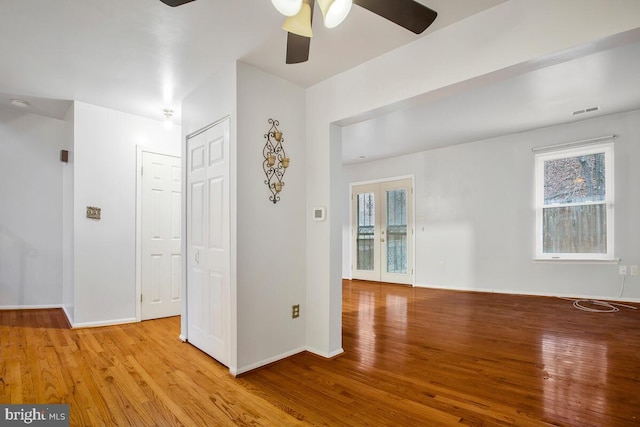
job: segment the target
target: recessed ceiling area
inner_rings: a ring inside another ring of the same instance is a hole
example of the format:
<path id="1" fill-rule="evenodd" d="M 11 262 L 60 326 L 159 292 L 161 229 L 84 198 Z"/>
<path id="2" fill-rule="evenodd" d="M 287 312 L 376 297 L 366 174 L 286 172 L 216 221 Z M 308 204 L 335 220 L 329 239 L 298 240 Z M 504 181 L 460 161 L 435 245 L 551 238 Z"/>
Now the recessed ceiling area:
<path id="1" fill-rule="evenodd" d="M 637 82 L 640 71 L 640 32 L 634 31 L 615 41 L 619 46 L 612 47 L 605 43 L 606 49 L 585 55 L 583 47 L 565 55 L 578 57 L 565 61 L 554 61 L 549 65 L 502 79 L 451 95 L 395 110 L 360 122 L 346 125 L 342 128 L 343 164 L 358 163 L 489 138 L 616 113 L 640 109 L 640 86 Z M 581 110 L 583 114 L 572 114 Z"/>
<path id="2" fill-rule="evenodd" d="M 158 0 L 3 0 L 0 17 L 0 95 L 5 100 L 11 96 L 38 98 L 46 101 L 32 104 L 45 114 L 56 115 L 56 111 L 48 112 L 46 100 L 74 100 L 159 120 L 163 119 L 163 110 L 167 108 L 174 110 L 174 120 L 181 121 L 181 100 L 226 64 L 239 60 L 302 86 L 307 87 L 398 47 L 501 3 L 506 0 L 417 0 L 438 12 L 438 19 L 422 35 L 416 35 L 356 5 L 345 21 L 332 31 L 324 28 L 319 7 L 315 12 L 310 58 L 305 64 L 285 65 L 286 32 L 280 28 L 284 19 L 268 0 L 197 0 L 172 9 Z"/>

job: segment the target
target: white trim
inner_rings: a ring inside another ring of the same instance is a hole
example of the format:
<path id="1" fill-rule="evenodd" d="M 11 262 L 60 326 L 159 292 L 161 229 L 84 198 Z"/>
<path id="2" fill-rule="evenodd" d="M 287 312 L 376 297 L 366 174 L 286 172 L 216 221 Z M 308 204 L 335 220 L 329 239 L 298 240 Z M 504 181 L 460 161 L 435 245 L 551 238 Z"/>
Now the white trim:
<path id="1" fill-rule="evenodd" d="M 602 259 L 588 259 L 582 258 L 578 259 L 564 258 L 534 258 L 531 262 L 538 263 L 552 263 L 581 264 L 619 264 L 622 258 Z"/>
<path id="2" fill-rule="evenodd" d="M 447 290 L 453 291 L 486 293 L 503 294 L 529 296 L 534 296 L 560 298 L 584 299 L 614 301 L 640 303 L 640 298 L 625 298 L 608 295 L 581 295 L 559 294 L 553 294 L 538 292 L 529 292 L 509 290 L 499 289 L 490 289 L 465 287 L 453 288 L 434 285 L 421 284 L 417 284 L 414 286 L 421 288 Z"/>
<path id="3" fill-rule="evenodd" d="M 0 305 L 0 310 L 26 310 L 47 309 L 52 309 L 65 308 L 60 304 L 56 304 L 52 305 Z"/>
<path id="4" fill-rule="evenodd" d="M 614 145 L 612 141 L 614 136 L 609 137 L 603 137 L 552 146 L 559 149 L 552 151 L 536 152 L 534 162 L 535 185 L 534 189 L 535 195 L 535 255 L 534 259 L 555 261 L 560 260 L 578 260 L 593 261 L 597 260 L 615 262 L 614 256 L 615 252 L 614 239 L 615 234 L 614 221 L 614 211 L 613 207 L 615 202 L 614 182 L 615 178 L 614 159 Z M 595 204 L 606 204 L 606 245 L 607 253 L 602 254 L 594 253 L 543 253 L 543 231 L 543 210 L 556 207 L 591 205 Z M 544 205 L 544 162 L 553 160 L 597 153 L 604 153 L 605 171 L 605 200 L 593 203 L 592 202 Z"/>
<path id="5" fill-rule="evenodd" d="M 329 353 L 323 352 L 319 350 L 312 347 L 306 346 L 305 350 L 313 354 L 329 359 L 333 358 L 340 355 L 344 353 L 344 349 L 340 348 L 336 350 Z"/>
<path id="6" fill-rule="evenodd" d="M 98 327 L 111 326 L 123 324 L 135 323 L 137 322 L 136 318 L 132 317 L 131 318 L 117 319 L 109 320 L 105 321 L 87 322 L 75 323 L 71 323 L 71 327 L 75 329 L 78 328 L 89 328 Z"/>
<path id="7" fill-rule="evenodd" d="M 64 306 L 61 307 L 69 325 L 73 325 L 72 318 L 73 318 L 70 314 L 66 306 L 62 305 Z"/>
<path id="8" fill-rule="evenodd" d="M 405 175 L 394 177 L 375 179 L 371 180 L 351 182 L 350 184 L 350 191 L 353 186 L 358 186 L 363 185 L 383 183 L 386 182 L 403 180 L 408 179 L 412 179 L 412 183 L 415 177 L 414 173 L 409 175 Z"/>
<path id="9" fill-rule="evenodd" d="M 532 152 L 537 153 L 543 153 L 548 151 L 552 151 L 564 149 L 568 148 L 581 147 L 593 144 L 597 144 L 605 142 L 613 141 L 618 136 L 614 135 L 607 135 L 605 136 L 599 137 L 576 141 L 556 144 L 548 146 L 538 147 L 532 148 Z"/>
<path id="10" fill-rule="evenodd" d="M 230 367 L 229 370 L 231 374 L 235 377 L 236 376 L 256 369 L 292 356 L 301 353 L 305 351 L 305 347 L 302 347 L 262 360 L 240 368 L 236 368 Z"/>

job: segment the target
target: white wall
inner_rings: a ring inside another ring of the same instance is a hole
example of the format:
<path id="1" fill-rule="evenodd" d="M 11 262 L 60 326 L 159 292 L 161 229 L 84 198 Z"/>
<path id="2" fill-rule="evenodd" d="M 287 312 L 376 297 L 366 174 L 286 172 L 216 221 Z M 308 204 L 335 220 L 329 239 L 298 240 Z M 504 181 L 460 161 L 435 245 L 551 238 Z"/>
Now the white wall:
<path id="1" fill-rule="evenodd" d="M 533 5 L 529 0 L 511 0 L 470 18 L 444 28 L 409 44 L 309 88 L 307 92 L 307 176 L 308 189 L 307 207 L 328 206 L 328 221 L 319 226 L 309 219 L 307 225 L 307 299 L 314 302 L 314 310 L 308 312 L 308 345 L 328 354 L 339 352 L 341 347 L 340 307 L 341 303 L 341 240 L 343 204 L 343 186 L 330 186 L 342 170 L 329 161 L 339 148 L 331 134 L 331 123 L 344 123 L 379 112 L 394 104 L 437 93 L 442 94 L 465 85 L 460 83 L 485 80 L 492 73 L 505 70 L 520 72 L 544 65 L 538 59 L 578 46 L 595 46 L 594 41 L 640 27 L 640 2 L 633 0 L 539 0 Z M 468 233 L 461 230 L 459 240 L 464 241 Z"/>
<path id="2" fill-rule="evenodd" d="M 62 163 L 62 279 L 63 283 L 62 302 L 63 308 L 71 324 L 75 323 L 74 316 L 74 300 L 75 296 L 74 279 L 74 174 L 74 130 L 75 126 L 74 115 L 75 107 L 73 103 L 65 117 L 64 142 L 63 148 L 69 152 L 68 163 Z"/>
<path id="3" fill-rule="evenodd" d="M 0 156 L 0 308 L 26 308 L 44 306 L 60 306 L 62 301 L 62 165 L 60 161 L 60 150 L 64 145 L 64 121 L 0 107 L 0 145 L 2 152 Z"/>
<path id="4" fill-rule="evenodd" d="M 74 230 L 74 326 L 109 324 L 135 320 L 136 295 L 135 278 L 136 153 L 138 145 L 169 154 L 180 155 L 180 127 L 166 130 L 161 122 L 75 101 L 74 114 Z M 86 206 L 94 206 L 102 209 L 102 220 L 86 219 Z"/>
<path id="5" fill-rule="evenodd" d="M 346 167 L 343 188 L 348 188 L 348 183 L 415 173 L 416 220 L 416 285 L 460 289 L 528 294 L 614 298 L 619 295 L 622 283 L 615 264 L 581 264 L 561 262 L 533 263 L 535 251 L 534 158 L 531 148 L 613 134 L 619 136 L 615 141 L 615 254 L 625 265 L 640 265 L 640 248 L 637 244 L 640 238 L 640 194 L 634 184 L 640 182 L 640 171 L 630 159 L 640 158 L 640 110 L 497 138 Z M 640 299 L 640 275 L 626 278 L 624 299 Z M 343 274 L 349 275 L 349 245 L 343 247 Z M 349 229 L 348 218 L 343 229 Z"/>
<path id="6" fill-rule="evenodd" d="M 236 265 L 237 231 L 236 171 L 237 148 L 236 125 L 237 121 L 236 112 L 236 63 L 234 62 L 219 70 L 197 88 L 182 101 L 182 136 L 183 170 L 187 171 L 186 137 L 191 134 L 227 116 L 230 118 L 229 134 L 230 158 L 230 233 L 230 262 L 231 266 L 229 311 L 230 321 L 229 329 L 230 369 L 235 370 L 237 366 L 236 340 L 237 334 L 236 309 L 237 305 L 237 295 L 235 283 L 237 282 Z M 181 335 L 182 339 L 188 339 L 187 317 L 188 315 L 187 304 L 188 295 L 186 287 L 186 257 L 182 259 L 182 295 L 187 295 L 182 304 L 182 313 L 187 313 L 181 317 Z M 186 220 L 187 216 L 186 203 L 183 203 L 182 235 L 186 237 Z M 187 255 L 186 238 L 182 242 L 182 253 Z M 183 179 L 183 194 L 187 195 L 186 179 Z"/>
<path id="7" fill-rule="evenodd" d="M 305 252 L 306 236 L 305 127 L 305 94 L 303 88 L 239 62 L 237 68 L 238 119 L 237 140 L 237 236 L 238 370 L 242 372 L 303 350 L 305 343 L 305 321 L 307 307 L 305 297 L 306 259 Z M 279 120 L 285 152 L 292 161 L 284 176 L 285 185 L 278 203 L 273 204 L 268 198 L 271 194 L 264 183 L 265 178 L 262 149 L 266 140 L 264 136 L 270 128 L 269 118 Z M 300 304 L 301 316 L 295 320 L 290 317 L 293 304 Z"/>

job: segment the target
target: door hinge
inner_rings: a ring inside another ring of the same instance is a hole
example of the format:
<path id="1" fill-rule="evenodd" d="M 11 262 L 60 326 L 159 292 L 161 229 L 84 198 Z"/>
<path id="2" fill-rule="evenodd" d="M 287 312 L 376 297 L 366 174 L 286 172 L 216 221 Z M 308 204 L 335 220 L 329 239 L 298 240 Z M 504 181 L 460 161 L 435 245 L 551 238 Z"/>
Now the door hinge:
<path id="1" fill-rule="evenodd" d="M 140 297 L 140 301 L 142 304 L 143 300 L 143 294 L 141 294 Z"/>
<path id="2" fill-rule="evenodd" d="M 141 177 L 143 174 L 143 167 L 141 167 Z"/>

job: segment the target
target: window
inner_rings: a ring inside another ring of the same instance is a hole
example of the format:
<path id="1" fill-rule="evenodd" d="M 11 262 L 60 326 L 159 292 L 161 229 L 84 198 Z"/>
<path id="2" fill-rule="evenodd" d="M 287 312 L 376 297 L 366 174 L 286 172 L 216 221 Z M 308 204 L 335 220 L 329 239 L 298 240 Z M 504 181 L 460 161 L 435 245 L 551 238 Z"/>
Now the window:
<path id="1" fill-rule="evenodd" d="M 613 260 L 613 143 L 605 143 L 536 154 L 536 258 L 544 259 Z"/>

